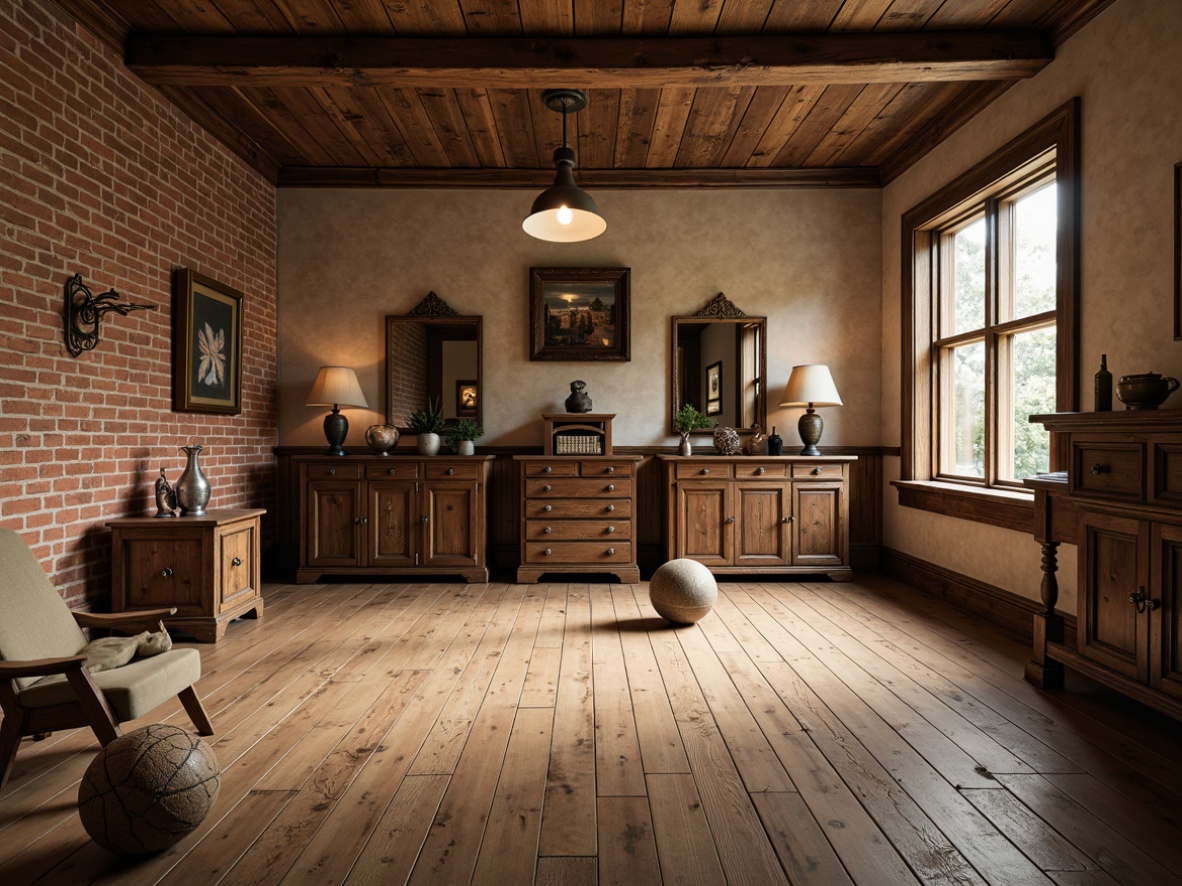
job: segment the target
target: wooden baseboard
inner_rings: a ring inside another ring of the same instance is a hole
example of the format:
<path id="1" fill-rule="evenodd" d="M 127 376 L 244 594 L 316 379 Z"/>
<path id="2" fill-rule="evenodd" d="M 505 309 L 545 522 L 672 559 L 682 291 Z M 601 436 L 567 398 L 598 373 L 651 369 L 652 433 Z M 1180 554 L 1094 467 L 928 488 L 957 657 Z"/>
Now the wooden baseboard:
<path id="1" fill-rule="evenodd" d="M 880 556 L 880 569 L 882 573 L 983 618 L 1027 642 L 1032 642 L 1034 615 L 1042 609 L 1042 604 L 1001 588 L 889 548 L 883 547 Z M 1075 631 L 1075 617 L 1064 614 L 1064 629 L 1073 636 Z"/>

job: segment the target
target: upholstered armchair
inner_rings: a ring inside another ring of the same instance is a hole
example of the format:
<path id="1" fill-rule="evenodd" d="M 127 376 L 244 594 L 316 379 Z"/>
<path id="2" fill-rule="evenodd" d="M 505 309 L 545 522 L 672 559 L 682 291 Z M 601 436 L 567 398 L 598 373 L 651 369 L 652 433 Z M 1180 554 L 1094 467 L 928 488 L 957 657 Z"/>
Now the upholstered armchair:
<path id="1" fill-rule="evenodd" d="M 162 630 L 161 618 L 176 611 L 167 609 L 105 615 L 71 611 L 47 577 L 34 555 L 15 531 L 0 529 L 0 711 L 0 789 L 7 782 L 22 737 L 89 725 L 103 747 L 121 734 L 119 723 L 140 718 L 173 696 L 177 695 L 200 735 L 213 735 L 213 727 L 193 687 L 201 672 L 200 654 L 194 649 L 175 649 L 92 674 L 82 650 L 88 645 L 82 627 L 125 631 Z"/>

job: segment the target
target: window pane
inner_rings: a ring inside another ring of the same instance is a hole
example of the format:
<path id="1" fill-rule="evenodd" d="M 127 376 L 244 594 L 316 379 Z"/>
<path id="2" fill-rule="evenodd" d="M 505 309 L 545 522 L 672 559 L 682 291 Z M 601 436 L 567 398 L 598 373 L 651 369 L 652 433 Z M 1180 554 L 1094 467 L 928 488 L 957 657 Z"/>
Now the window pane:
<path id="1" fill-rule="evenodd" d="M 951 348 L 949 364 L 951 373 L 950 402 L 946 404 L 947 414 L 944 426 L 945 438 L 942 448 L 946 463 L 943 467 L 943 472 L 966 477 L 984 477 L 985 377 L 985 350 L 983 341 Z"/>
<path id="2" fill-rule="evenodd" d="M 1052 184 L 1019 199 L 1014 205 L 1014 238 L 1013 277 L 1015 312 L 1014 319 L 1019 319 L 1056 308 L 1056 240 L 1057 218 L 1056 187 Z"/>
<path id="3" fill-rule="evenodd" d="M 1003 479 L 1018 480 L 1050 469 L 1050 455 L 1049 434 L 1042 425 L 1031 424 L 1028 420 L 1030 415 L 1055 412 L 1056 399 L 1056 333 L 1053 326 L 1013 335 L 1011 342 L 1011 375 L 1012 429 L 1010 457 L 1008 461 L 1009 470 L 1004 470 L 1007 460 L 1003 459 Z"/>
<path id="4" fill-rule="evenodd" d="M 953 235 L 953 254 L 954 270 L 952 308 L 952 334 L 983 328 L 985 324 L 985 281 L 986 275 L 985 252 L 986 221 L 982 218 Z"/>

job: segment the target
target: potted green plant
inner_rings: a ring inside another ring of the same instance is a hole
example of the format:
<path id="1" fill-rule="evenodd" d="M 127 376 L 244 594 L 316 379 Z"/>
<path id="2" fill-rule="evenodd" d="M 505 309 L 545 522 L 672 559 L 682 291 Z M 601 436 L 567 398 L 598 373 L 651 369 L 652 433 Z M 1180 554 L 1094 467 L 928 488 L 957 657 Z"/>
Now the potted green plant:
<path id="1" fill-rule="evenodd" d="M 425 455 L 432 456 L 438 453 L 440 445 L 439 431 L 443 428 L 443 421 L 441 400 L 428 400 L 424 408 L 412 411 L 408 417 L 408 426 L 411 431 L 417 434 L 416 446 L 419 453 Z"/>
<path id="2" fill-rule="evenodd" d="M 483 436 L 483 430 L 473 419 L 464 417 L 457 420 L 455 424 L 449 427 L 446 432 L 447 445 L 459 455 L 466 456 L 475 455 L 474 441 Z"/>
<path id="3" fill-rule="evenodd" d="M 674 425 L 681 438 L 678 454 L 684 456 L 692 455 L 692 447 L 690 441 L 690 435 L 694 430 L 710 428 L 712 424 L 706 415 L 699 411 L 691 403 L 685 403 L 676 414 Z"/>

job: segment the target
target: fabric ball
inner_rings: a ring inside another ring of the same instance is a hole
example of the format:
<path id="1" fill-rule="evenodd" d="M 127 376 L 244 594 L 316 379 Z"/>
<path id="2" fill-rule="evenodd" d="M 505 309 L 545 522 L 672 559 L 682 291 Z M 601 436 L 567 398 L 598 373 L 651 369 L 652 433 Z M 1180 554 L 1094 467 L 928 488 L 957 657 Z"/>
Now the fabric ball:
<path id="1" fill-rule="evenodd" d="M 220 783 L 220 769 L 211 747 L 197 735 L 175 726 L 155 723 L 120 736 L 98 752 L 82 778 L 78 798 L 80 819 L 87 833 L 102 847 L 117 854 L 143 854 L 156 852 L 172 846 L 199 826 L 215 803 Z"/>
<path id="2" fill-rule="evenodd" d="M 660 566 L 653 575 L 649 585 L 650 601 L 658 613 L 668 621 L 681 624 L 695 623 L 710 612 L 717 599 L 717 585 L 713 575 L 705 565 L 690 559 L 674 559 Z"/>

